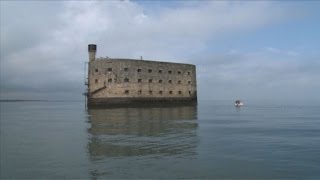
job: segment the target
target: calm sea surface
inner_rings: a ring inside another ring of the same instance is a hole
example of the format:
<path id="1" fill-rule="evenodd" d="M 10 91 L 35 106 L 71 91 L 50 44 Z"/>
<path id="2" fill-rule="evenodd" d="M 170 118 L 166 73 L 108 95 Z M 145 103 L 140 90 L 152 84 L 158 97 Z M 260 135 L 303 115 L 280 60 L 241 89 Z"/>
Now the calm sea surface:
<path id="1" fill-rule="evenodd" d="M 320 179 L 320 106 L 249 105 L 239 108 L 235 108 L 232 103 L 211 101 L 201 102 L 195 107 L 136 108 L 98 109 L 85 110 L 83 102 L 0 102 L 1 108 L 1 178 L 60 178 L 84 178 L 88 179 L 141 178 L 192 178 L 196 179 L 203 178 L 230 178 L 281 179 L 285 178 Z"/>

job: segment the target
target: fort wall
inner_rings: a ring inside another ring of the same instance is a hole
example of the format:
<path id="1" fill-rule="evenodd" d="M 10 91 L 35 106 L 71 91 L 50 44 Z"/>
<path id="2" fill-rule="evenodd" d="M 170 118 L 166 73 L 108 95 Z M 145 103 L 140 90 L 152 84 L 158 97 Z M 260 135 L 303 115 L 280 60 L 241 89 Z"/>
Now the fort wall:
<path id="1" fill-rule="evenodd" d="M 124 103 L 148 101 L 152 102 L 156 101 L 160 102 L 191 101 L 197 101 L 196 67 L 194 65 L 188 64 L 153 61 L 130 59 L 120 59 L 100 58 L 89 61 L 88 78 L 88 104 L 94 104 L 119 103 L 124 104 Z"/>

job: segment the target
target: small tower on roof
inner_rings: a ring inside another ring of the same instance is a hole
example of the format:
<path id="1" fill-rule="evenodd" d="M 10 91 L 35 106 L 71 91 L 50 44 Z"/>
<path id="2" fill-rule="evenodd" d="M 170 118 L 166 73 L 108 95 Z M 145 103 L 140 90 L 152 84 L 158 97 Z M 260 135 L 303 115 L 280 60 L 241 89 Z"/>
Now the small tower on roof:
<path id="1" fill-rule="evenodd" d="M 97 46 L 96 44 L 89 44 L 88 47 L 89 58 L 89 62 L 96 60 L 95 59 L 96 54 Z"/>

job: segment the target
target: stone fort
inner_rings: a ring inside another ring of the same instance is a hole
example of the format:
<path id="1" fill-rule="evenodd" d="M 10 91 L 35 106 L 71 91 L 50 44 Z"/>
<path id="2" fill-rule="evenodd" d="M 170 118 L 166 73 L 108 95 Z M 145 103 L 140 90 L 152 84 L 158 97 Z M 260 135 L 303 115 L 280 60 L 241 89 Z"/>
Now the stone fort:
<path id="1" fill-rule="evenodd" d="M 160 104 L 158 105 L 197 104 L 196 65 L 177 63 L 153 61 L 138 59 L 102 58 L 96 58 L 97 45 L 93 44 L 89 44 L 88 47 L 89 56 L 88 69 L 88 75 L 86 79 L 87 91 L 87 107 L 104 106 L 109 106 L 113 107 L 119 105 L 151 105 Z"/>

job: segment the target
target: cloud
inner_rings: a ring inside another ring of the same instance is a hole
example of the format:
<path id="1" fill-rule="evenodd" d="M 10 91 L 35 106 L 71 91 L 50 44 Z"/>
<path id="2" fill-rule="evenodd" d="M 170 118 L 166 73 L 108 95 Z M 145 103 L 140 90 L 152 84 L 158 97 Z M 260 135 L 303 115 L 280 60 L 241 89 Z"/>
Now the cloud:
<path id="1" fill-rule="evenodd" d="M 147 59 L 192 63 L 198 65 L 198 79 L 204 96 L 212 94 L 207 90 L 218 85 L 229 87 L 246 82 L 248 87 L 263 84 L 259 82 L 267 78 L 274 79 L 273 74 L 267 72 L 295 71 L 303 66 L 297 62 L 294 66 L 286 61 L 280 63 L 263 57 L 267 54 L 246 55 L 240 54 L 236 51 L 219 56 L 206 53 L 211 47 L 209 43 L 216 38 L 236 34 L 255 31 L 265 27 L 285 21 L 290 17 L 290 10 L 272 2 L 235 2 L 215 1 L 193 2 L 177 2 L 174 6 L 164 5 L 152 8 L 142 2 L 122 1 L 77 1 L 43 2 L 34 1 L 26 3 L 18 2 L 1 2 L 1 98 L 21 96 L 28 93 L 28 97 L 32 97 L 32 92 L 37 95 L 46 93 L 60 94 L 48 97 L 61 99 L 64 92 L 68 98 L 80 98 L 85 88 L 83 84 L 83 75 L 84 62 L 88 60 L 87 49 L 87 44 L 92 43 L 98 44 L 97 56 L 138 58 L 142 56 Z M 299 56 L 300 54 L 292 50 L 285 55 L 294 56 Z M 269 49 L 269 53 L 276 53 Z M 74 93 L 74 97 L 69 96 Z"/>
<path id="2" fill-rule="evenodd" d="M 240 97 L 249 100 L 274 100 L 274 99 L 286 101 L 291 100 L 320 100 L 320 97 L 317 92 L 320 88 L 320 85 L 316 81 L 320 78 L 320 74 L 318 71 L 320 68 L 320 63 L 318 62 L 316 57 L 308 56 L 303 56 L 298 53 L 293 56 L 289 53 L 290 51 L 278 49 L 275 51 L 270 52 L 269 48 L 266 50 L 261 50 L 253 52 L 237 52 L 233 50 L 233 54 L 211 55 L 203 57 L 199 63 L 198 68 L 201 71 L 198 78 L 201 89 L 206 98 L 217 99 L 236 99 Z"/>

